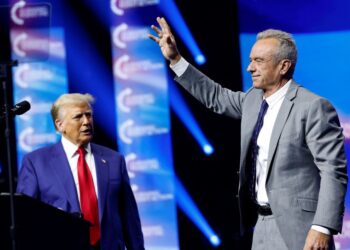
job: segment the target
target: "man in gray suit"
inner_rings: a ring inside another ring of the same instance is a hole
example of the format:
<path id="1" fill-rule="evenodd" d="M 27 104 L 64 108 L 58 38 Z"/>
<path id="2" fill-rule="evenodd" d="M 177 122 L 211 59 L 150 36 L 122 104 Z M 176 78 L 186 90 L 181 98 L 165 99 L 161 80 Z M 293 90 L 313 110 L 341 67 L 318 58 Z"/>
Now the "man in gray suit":
<path id="1" fill-rule="evenodd" d="M 245 93 L 232 91 L 222 87 L 189 64 L 178 52 L 174 37 L 164 18 L 156 18 L 161 28 L 151 25 L 157 35 L 148 35 L 151 39 L 158 43 L 165 58 L 170 61 L 170 66 L 177 75 L 174 79 L 202 103 L 215 112 L 241 120 L 241 153 L 239 179 L 238 201 L 240 210 L 240 224 L 243 233 L 254 228 L 252 248 L 269 250 L 280 249 L 304 250 L 311 249 L 335 249 L 332 235 L 341 232 L 344 210 L 344 199 L 347 187 L 346 158 L 344 148 L 344 138 L 336 111 L 327 100 L 311 92 L 299 85 L 292 79 L 297 59 L 297 51 L 295 43 L 291 35 L 279 30 L 267 30 L 259 33 L 250 54 L 250 63 L 247 69 L 252 75 L 253 86 Z"/>

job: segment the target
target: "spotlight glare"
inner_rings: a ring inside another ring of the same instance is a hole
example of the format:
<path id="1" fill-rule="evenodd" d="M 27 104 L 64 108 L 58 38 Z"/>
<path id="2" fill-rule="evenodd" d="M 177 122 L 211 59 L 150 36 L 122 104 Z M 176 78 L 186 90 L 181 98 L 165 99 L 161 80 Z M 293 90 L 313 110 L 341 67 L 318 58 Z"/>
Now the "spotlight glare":
<path id="1" fill-rule="evenodd" d="M 207 144 L 203 146 L 203 148 L 204 152 L 208 155 L 211 155 L 214 151 L 214 149 L 211 145 Z"/>
<path id="2" fill-rule="evenodd" d="M 183 123 L 188 129 L 196 140 L 198 144 L 205 154 L 209 155 L 213 153 L 214 150 L 207 139 L 187 106 L 176 85 L 172 80 L 169 80 L 169 90 L 171 94 L 170 99 L 171 106 L 177 115 Z"/>
<path id="3" fill-rule="evenodd" d="M 200 55 L 197 55 L 195 59 L 198 64 L 201 65 L 205 63 L 206 61 L 206 59 L 204 55 L 202 54 L 198 54 Z"/>
<path id="4" fill-rule="evenodd" d="M 217 235 L 212 235 L 210 238 L 210 243 L 211 241 L 212 245 L 216 247 L 220 245 L 221 244 L 221 240 L 220 239 Z"/>
<path id="5" fill-rule="evenodd" d="M 198 228 L 205 236 L 212 245 L 216 247 L 220 245 L 221 241 L 213 230 L 208 223 L 199 209 L 194 202 L 185 188 L 182 184 L 180 180 L 175 176 L 175 188 L 176 192 L 175 193 L 178 206 Z"/>
<path id="6" fill-rule="evenodd" d="M 163 0 L 165 1 L 160 1 L 160 7 L 165 16 L 167 17 L 172 26 L 177 32 L 181 38 L 181 39 L 188 48 L 193 57 L 196 62 L 196 63 L 200 65 L 205 63 L 206 60 L 198 46 L 195 40 L 183 18 L 180 11 L 177 6 L 174 0 L 166 0 L 168 1 Z"/>

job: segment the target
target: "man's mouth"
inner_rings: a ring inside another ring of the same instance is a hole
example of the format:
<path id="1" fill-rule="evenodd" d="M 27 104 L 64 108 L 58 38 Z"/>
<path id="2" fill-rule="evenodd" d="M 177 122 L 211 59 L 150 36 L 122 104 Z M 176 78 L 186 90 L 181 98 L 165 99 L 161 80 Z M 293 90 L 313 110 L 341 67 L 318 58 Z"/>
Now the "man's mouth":
<path id="1" fill-rule="evenodd" d="M 90 127 L 89 129 L 82 130 L 81 133 L 85 135 L 92 135 L 93 131 Z"/>

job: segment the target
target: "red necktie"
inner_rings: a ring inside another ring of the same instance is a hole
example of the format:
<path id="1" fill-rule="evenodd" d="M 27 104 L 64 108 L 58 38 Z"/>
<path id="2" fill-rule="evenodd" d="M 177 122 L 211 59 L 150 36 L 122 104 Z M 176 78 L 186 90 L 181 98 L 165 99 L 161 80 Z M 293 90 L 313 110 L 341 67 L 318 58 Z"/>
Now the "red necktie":
<path id="1" fill-rule="evenodd" d="M 85 160 L 85 148 L 79 147 L 77 151 L 79 155 L 78 162 L 78 175 L 80 195 L 80 200 L 81 210 L 83 214 L 84 219 L 88 221 L 92 224 L 90 228 L 90 244 L 95 245 L 100 238 L 100 231 L 98 211 L 98 203 L 93 180 L 91 173 L 87 164 Z"/>

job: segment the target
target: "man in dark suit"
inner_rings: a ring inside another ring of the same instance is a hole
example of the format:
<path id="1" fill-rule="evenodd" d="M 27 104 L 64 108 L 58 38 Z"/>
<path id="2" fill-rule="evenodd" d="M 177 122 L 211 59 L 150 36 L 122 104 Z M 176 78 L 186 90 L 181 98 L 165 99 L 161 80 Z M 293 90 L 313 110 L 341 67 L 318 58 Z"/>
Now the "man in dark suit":
<path id="1" fill-rule="evenodd" d="M 90 242 L 92 249 L 113 250 L 124 250 L 125 246 L 129 250 L 144 250 L 143 236 L 136 202 L 130 185 L 124 157 L 117 152 L 105 147 L 91 143 L 93 135 L 93 113 L 91 105 L 94 98 L 88 94 L 64 94 L 58 98 L 52 107 L 51 112 L 56 129 L 62 136 L 61 141 L 54 145 L 42 148 L 28 154 L 23 158 L 22 167 L 18 179 L 17 192 L 36 198 L 50 205 L 71 213 L 82 213 L 85 219 L 91 222 L 90 233 Z"/>
<path id="2" fill-rule="evenodd" d="M 335 249 L 332 235 L 341 232 L 344 210 L 344 200 L 348 180 L 344 147 L 344 138 L 336 111 L 328 101 L 297 84 L 292 78 L 297 60 L 297 52 L 294 40 L 290 34 L 279 30 L 266 30 L 258 34 L 256 42 L 251 50 L 248 70 L 252 76 L 253 87 L 245 93 L 232 91 L 222 87 L 189 64 L 178 52 L 174 37 L 164 18 L 157 18 L 160 28 L 152 25 L 152 29 L 156 32 L 158 36 L 148 35 L 151 39 L 158 43 L 165 58 L 170 61 L 170 66 L 176 74 L 175 80 L 204 105 L 216 112 L 241 120 L 241 152 L 239 178 L 238 202 L 240 210 L 241 232 L 250 231 L 255 225 L 252 248 L 256 250 L 270 249 L 283 250 Z"/>

